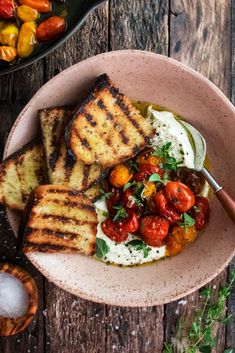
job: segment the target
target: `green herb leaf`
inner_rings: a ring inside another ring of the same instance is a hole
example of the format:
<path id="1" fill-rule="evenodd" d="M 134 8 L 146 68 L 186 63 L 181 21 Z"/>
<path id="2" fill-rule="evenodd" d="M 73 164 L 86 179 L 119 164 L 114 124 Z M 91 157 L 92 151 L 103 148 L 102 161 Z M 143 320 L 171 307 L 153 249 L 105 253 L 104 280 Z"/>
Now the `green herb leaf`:
<path id="1" fill-rule="evenodd" d="M 100 195 L 101 193 L 100 199 L 103 200 L 108 199 L 114 194 L 111 192 L 106 192 L 102 189 L 100 189 Z"/>
<path id="2" fill-rule="evenodd" d="M 124 185 L 123 190 L 124 191 L 125 191 L 129 188 L 136 185 L 138 183 L 135 181 L 131 181 L 133 182 L 129 182 Z"/>
<path id="3" fill-rule="evenodd" d="M 170 170 L 176 171 L 180 166 L 183 162 L 183 160 L 177 161 L 174 157 L 169 154 L 169 152 L 171 148 L 172 143 L 170 142 L 167 143 L 152 153 L 152 155 L 157 156 L 163 159 L 162 168 L 167 171 L 172 171 Z"/>
<path id="4" fill-rule="evenodd" d="M 188 228 L 188 227 L 192 227 L 195 223 L 195 220 L 186 213 L 183 213 L 182 218 L 182 222 L 178 223 L 180 227 L 184 228 L 185 230 L 186 232 Z"/>
<path id="5" fill-rule="evenodd" d="M 127 211 L 125 209 L 122 205 L 117 205 L 112 207 L 117 211 L 115 216 L 113 220 L 115 221 L 119 221 L 127 217 L 128 215 Z"/>
<path id="6" fill-rule="evenodd" d="M 149 181 L 152 182 L 159 182 L 164 183 L 159 174 L 157 173 L 152 174 L 149 178 Z"/>
<path id="7" fill-rule="evenodd" d="M 131 172 L 133 173 L 137 173 L 139 170 L 137 162 L 133 161 L 131 161 L 130 164 Z"/>
<path id="8" fill-rule="evenodd" d="M 104 258 L 109 251 L 109 248 L 106 242 L 104 242 L 106 241 L 100 238 L 97 238 L 96 241 L 96 256 L 99 258 Z"/>
<path id="9" fill-rule="evenodd" d="M 132 240 L 127 243 L 126 242 L 126 246 L 131 246 L 135 248 L 135 249 L 139 251 L 143 251 L 144 258 L 146 258 L 148 255 L 151 249 L 151 248 L 148 247 L 147 244 L 142 241 L 143 240 L 138 239 L 134 239 Z"/>
<path id="10" fill-rule="evenodd" d="M 106 211 L 102 211 L 102 215 L 105 217 L 109 217 L 109 213 Z"/>
<path id="11" fill-rule="evenodd" d="M 210 345 L 201 345 L 198 347 L 200 352 L 203 353 L 211 353 L 212 349 Z"/>

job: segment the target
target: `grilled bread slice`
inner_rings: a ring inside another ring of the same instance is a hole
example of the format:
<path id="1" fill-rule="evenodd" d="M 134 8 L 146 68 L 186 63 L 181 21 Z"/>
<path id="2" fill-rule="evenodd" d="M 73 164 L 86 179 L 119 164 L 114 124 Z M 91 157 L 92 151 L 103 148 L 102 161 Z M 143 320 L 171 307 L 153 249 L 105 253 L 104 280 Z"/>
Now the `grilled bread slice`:
<path id="1" fill-rule="evenodd" d="M 75 161 L 74 158 L 68 155 L 64 140 L 64 136 L 65 128 L 69 121 L 71 120 L 72 116 L 73 107 L 62 107 L 58 108 L 46 109 L 39 111 L 39 116 L 43 138 L 46 154 L 49 178 L 51 184 L 60 185 L 65 185 L 80 191 L 86 190 L 88 188 L 100 179 L 102 171 L 100 165 L 96 164 L 90 165 L 86 165 L 80 160 Z"/>
<path id="2" fill-rule="evenodd" d="M 10 156 L 0 164 L 0 203 L 1 203 L 10 208 L 22 211 L 23 210 L 32 190 L 39 185 L 47 183 L 47 172 L 45 163 L 44 150 L 42 140 L 38 139 L 31 142 Z"/>
<path id="3" fill-rule="evenodd" d="M 91 164 L 96 162 L 106 167 L 110 167 L 134 156 L 145 147 L 154 133 L 154 131 L 151 125 L 132 104 L 130 100 L 117 89 L 108 76 L 105 74 L 98 78 L 86 100 L 82 104 L 75 114 L 73 119 L 66 130 L 66 143 L 73 156 L 78 160 L 82 160 L 87 164 Z"/>
<path id="4" fill-rule="evenodd" d="M 28 208 L 25 222 L 26 226 L 24 233 L 23 251 L 26 253 L 33 252 L 39 252 L 52 253 L 56 252 L 63 253 L 83 253 L 87 255 L 92 255 L 95 251 L 97 224 L 98 223 L 95 208 L 91 201 L 88 198 L 77 191 L 68 188 L 64 186 L 47 185 L 45 186 L 40 186 L 35 190 L 27 207 Z"/>

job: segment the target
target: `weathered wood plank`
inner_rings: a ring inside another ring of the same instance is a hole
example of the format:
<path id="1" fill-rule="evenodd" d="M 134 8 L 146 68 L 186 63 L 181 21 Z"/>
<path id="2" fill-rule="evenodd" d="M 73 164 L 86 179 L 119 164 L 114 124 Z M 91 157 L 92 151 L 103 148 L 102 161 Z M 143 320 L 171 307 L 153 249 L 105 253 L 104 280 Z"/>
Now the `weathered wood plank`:
<path id="1" fill-rule="evenodd" d="M 147 50 L 163 54 L 167 54 L 168 50 L 168 14 L 169 8 L 168 6 L 169 0 L 161 0 L 155 1 L 151 0 L 147 1 L 143 0 L 128 0 L 124 1 L 120 0 L 110 0 L 110 50 L 127 49 L 138 49 Z"/>
<path id="2" fill-rule="evenodd" d="M 229 96 L 230 79 L 230 44 L 228 40 L 228 33 L 230 26 L 230 1 L 218 1 L 212 0 L 205 2 L 201 0 L 194 0 L 189 2 L 185 0 L 172 0 L 170 11 L 170 56 L 186 64 L 195 69 L 207 77 L 217 85 L 225 94 Z M 165 330 L 165 339 L 169 342 L 176 332 L 176 322 L 181 318 L 187 327 L 192 319 L 195 309 L 200 307 L 201 303 L 198 291 L 184 298 L 180 301 L 174 302 L 166 305 L 165 318 L 166 325 Z M 218 339 L 217 347 L 213 352 L 223 352 L 225 345 L 225 328 L 221 325 L 215 328 Z M 214 287 L 215 299 L 218 292 L 218 288 L 226 282 L 227 272 L 225 269 L 220 276 L 210 283 L 210 287 Z M 181 352 L 179 347 L 176 352 Z"/>
<path id="3" fill-rule="evenodd" d="M 23 267 L 32 274 L 37 284 L 39 292 L 39 308 L 38 312 L 30 326 L 22 333 L 10 338 L 0 338 L 0 353 L 27 352 L 43 353 L 44 339 L 43 319 L 41 312 L 43 305 L 43 278 L 27 261 L 23 256 L 18 257 L 14 236 L 7 221 L 4 208 L 1 206 L 0 215 L 0 261 L 4 261 L 9 260 Z M 8 134 L 19 112 L 43 83 L 44 75 L 44 66 L 42 61 L 41 61 L 25 69 L 19 71 L 15 73 L 3 76 L 0 80 L 0 154 L 2 157 L 3 148 Z"/>
<path id="4" fill-rule="evenodd" d="M 92 352 L 104 353 L 106 344 L 106 306 L 89 302 L 73 296 L 58 288 L 51 283 L 46 281 L 45 286 L 45 297 L 46 297 L 44 310 L 45 318 L 46 340 L 45 353 L 51 353 L 60 352 L 67 353 L 76 352 L 83 353 Z M 81 29 L 61 48 L 46 58 L 46 81 L 62 70 L 88 57 L 108 50 L 108 2 L 106 2 L 92 14 L 88 17 Z"/>

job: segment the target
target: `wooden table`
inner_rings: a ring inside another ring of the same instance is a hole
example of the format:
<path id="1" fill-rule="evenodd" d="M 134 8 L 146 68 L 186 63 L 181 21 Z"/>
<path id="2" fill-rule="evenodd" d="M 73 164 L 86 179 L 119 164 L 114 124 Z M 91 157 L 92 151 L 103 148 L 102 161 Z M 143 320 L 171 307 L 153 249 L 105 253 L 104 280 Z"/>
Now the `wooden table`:
<path id="1" fill-rule="evenodd" d="M 77 33 L 64 45 L 46 58 L 27 68 L 12 74 L 0 78 L 0 150 L 3 151 L 5 141 L 13 123 L 20 111 L 38 89 L 47 81 L 64 69 L 86 58 L 105 51 L 127 48 L 143 49 L 170 56 L 186 64 L 200 72 L 212 81 L 234 102 L 235 98 L 235 80 L 234 76 L 235 60 L 235 0 L 111 0 L 103 3 L 94 13 L 90 15 Z M 39 309 L 34 321 L 25 332 L 14 337 L 0 339 L 0 353 L 7 353 L 126 353 L 155 353 L 162 352 L 164 341 L 169 341 L 174 334 L 177 319 L 189 320 L 198 303 L 199 296 L 196 292 L 180 301 L 163 306 L 136 309 L 115 307 L 92 303 L 70 295 L 46 280 L 22 258 L 16 258 L 13 237 L 2 208 L 0 218 L 0 255 L 2 260 L 6 257 L 30 270 L 34 276 L 39 287 L 40 297 Z M 219 341 L 215 352 L 222 353 L 225 347 L 235 347 L 235 293 L 234 289 L 228 303 L 228 311 L 233 313 L 233 317 L 226 329 L 220 325 L 217 329 Z M 226 282 L 226 278 L 235 266 L 235 262 L 210 284 L 217 287 Z"/>

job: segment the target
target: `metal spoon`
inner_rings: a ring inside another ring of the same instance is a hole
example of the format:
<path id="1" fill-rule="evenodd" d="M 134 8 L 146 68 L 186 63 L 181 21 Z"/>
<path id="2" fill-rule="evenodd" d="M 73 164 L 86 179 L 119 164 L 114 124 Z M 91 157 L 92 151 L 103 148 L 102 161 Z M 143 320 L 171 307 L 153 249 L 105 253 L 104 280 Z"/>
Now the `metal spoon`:
<path id="1" fill-rule="evenodd" d="M 180 121 L 188 131 L 191 135 L 193 142 L 195 145 L 195 170 L 200 171 L 203 176 L 213 190 L 218 199 L 225 210 L 235 224 L 235 201 L 223 188 L 215 179 L 206 168 L 204 165 L 206 154 L 206 144 L 205 140 L 198 130 L 188 123 L 184 121 Z"/>

